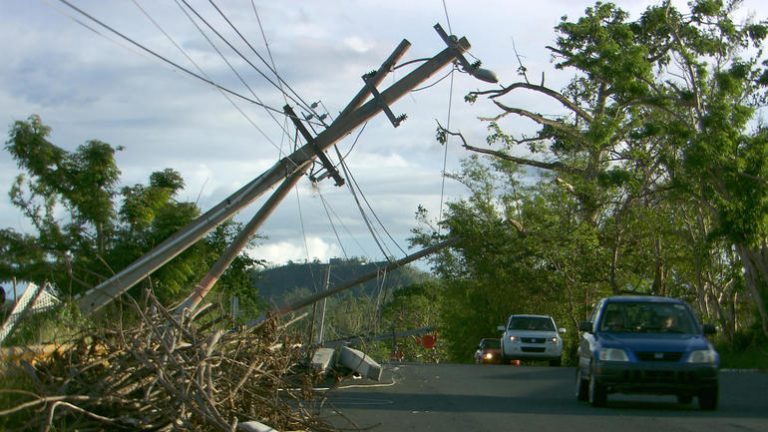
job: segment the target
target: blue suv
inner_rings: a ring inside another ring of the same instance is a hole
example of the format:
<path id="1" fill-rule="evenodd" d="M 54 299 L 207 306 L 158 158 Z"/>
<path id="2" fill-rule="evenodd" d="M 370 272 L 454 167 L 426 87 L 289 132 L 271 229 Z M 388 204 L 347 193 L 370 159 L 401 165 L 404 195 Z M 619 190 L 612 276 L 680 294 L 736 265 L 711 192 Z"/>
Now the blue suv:
<path id="1" fill-rule="evenodd" d="M 605 406 L 609 393 L 676 395 L 679 403 L 690 404 L 694 396 L 698 398 L 699 407 L 704 410 L 716 410 L 718 402 L 718 376 L 719 356 L 705 336 L 716 333 L 713 325 L 700 325 L 688 304 L 679 299 L 651 296 L 616 296 L 602 299 L 597 304 L 589 320 L 581 323 L 579 328 L 582 333 L 578 350 L 579 361 L 576 377 L 576 395 L 579 401 L 589 401 L 592 406 Z"/>

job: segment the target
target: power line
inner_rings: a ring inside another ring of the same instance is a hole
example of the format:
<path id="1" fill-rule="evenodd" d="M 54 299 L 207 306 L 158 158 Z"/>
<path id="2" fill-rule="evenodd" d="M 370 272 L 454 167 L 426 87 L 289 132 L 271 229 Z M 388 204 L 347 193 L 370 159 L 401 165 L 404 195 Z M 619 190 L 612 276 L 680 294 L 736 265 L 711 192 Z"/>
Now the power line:
<path id="1" fill-rule="evenodd" d="M 187 7 L 191 11 L 232 50 L 244 61 L 249 65 L 260 75 L 272 85 L 283 93 L 287 95 L 286 93 L 282 91 L 280 87 L 276 84 L 259 68 L 245 56 L 228 40 L 217 30 L 193 7 L 189 4 L 187 0 L 181 0 Z M 294 103 L 299 104 L 297 101 L 288 95 L 288 96 Z M 66 0 L 59 0 L 64 1 Z"/>
<path id="2" fill-rule="evenodd" d="M 322 193 L 322 191 L 318 188 L 318 194 L 325 204 L 324 205 L 336 219 L 343 229 L 347 234 L 363 252 L 364 255 L 369 255 L 365 248 L 357 239 L 343 221 L 343 220 L 335 211 L 331 205 L 327 201 Z"/>
<path id="3" fill-rule="evenodd" d="M 59 1 L 97 24 L 113 33 L 126 41 L 166 63 L 190 75 L 215 87 L 232 95 L 257 105 L 273 111 L 282 114 L 282 111 L 247 97 L 225 87 L 190 70 L 170 60 L 146 47 L 99 20 L 66 0 L 59 0 Z"/>
<path id="4" fill-rule="evenodd" d="M 448 141 L 451 137 L 446 137 L 444 153 L 442 174 L 441 181 L 441 190 L 438 221 L 442 220 L 445 189 L 446 169 L 447 165 Z M 450 130 L 450 125 L 452 114 L 452 107 L 454 78 L 453 69 L 451 75 L 450 87 L 448 104 L 447 123 L 447 129 Z M 438 226 L 438 234 L 440 233 L 441 227 L 440 223 Z"/>
<path id="5" fill-rule="evenodd" d="M 445 190 L 446 169 L 447 165 L 448 143 L 449 138 L 447 138 L 444 147 L 443 164 L 441 180 L 441 189 L 438 221 L 442 220 L 444 200 Z M 456 68 L 454 65 L 449 74 L 451 79 L 450 84 L 448 107 L 446 126 L 449 131 L 452 114 L 452 105 L 455 73 Z M 443 9 L 445 16 L 449 32 L 449 34 L 453 34 L 448 10 L 446 0 L 442 0 Z M 440 223 L 438 226 L 438 235 L 441 229 Z M 445 78 L 443 76 L 438 82 Z"/>
<path id="6" fill-rule="evenodd" d="M 349 155 L 358 142 L 367 125 L 367 121 L 358 133 L 352 145 L 346 155 L 342 156 L 337 146 L 333 145 L 340 163 L 335 166 L 337 167 L 341 165 L 349 179 L 354 183 L 363 199 L 376 220 L 390 239 L 404 255 L 408 255 L 389 232 L 379 218 L 367 199 L 353 176 L 346 166 L 345 160 Z M 368 221 L 354 191 L 350 184 L 350 190 L 367 225 Z M 380 245 L 380 248 L 387 257 L 388 253 L 383 250 Z M 375 240 L 377 235 L 371 230 Z"/>
<path id="7" fill-rule="evenodd" d="M 208 43 L 212 47 L 233 73 L 237 76 L 239 80 L 260 103 L 262 101 L 256 94 L 254 90 L 249 86 L 245 80 L 232 64 L 206 33 L 182 5 L 179 0 L 174 1 L 182 12 Z M 287 119 L 284 115 L 285 122 L 281 123 L 272 112 L 267 110 L 267 113 L 283 132 L 287 136 L 291 136 L 287 129 Z M 281 153 L 281 146 L 278 146 L 270 140 L 270 141 Z"/>
<path id="8" fill-rule="evenodd" d="M 456 66 L 454 66 L 451 71 L 450 71 L 440 78 L 434 82 L 422 87 L 411 90 L 411 93 L 413 93 L 428 89 L 438 84 L 450 76 L 452 76 L 453 72 L 456 70 Z"/>
<path id="9" fill-rule="evenodd" d="M 262 38 L 273 68 L 276 72 L 277 68 L 276 63 L 272 54 L 266 35 L 257 9 L 254 0 L 251 0 L 251 4 L 259 27 Z M 285 93 L 282 88 L 282 83 L 280 83 L 281 91 L 284 101 L 287 106 L 288 102 L 288 98 L 285 95 Z M 281 140 L 280 152 L 280 156 L 282 156 L 282 149 L 283 139 L 286 137 L 290 138 L 289 134 L 286 132 Z M 288 118 L 284 116 L 284 124 L 287 126 L 289 122 Z"/>
<path id="10" fill-rule="evenodd" d="M 387 236 L 404 255 L 408 255 L 405 251 L 394 238 L 380 219 L 377 214 L 373 208 L 354 177 L 350 171 L 349 175 L 351 180 L 355 185 L 360 194 L 360 195 L 373 216 L 375 218 L 379 225 Z"/>
<path id="11" fill-rule="evenodd" d="M 132 0 L 137 7 L 155 26 L 160 32 L 164 34 L 169 41 L 193 64 L 200 73 L 202 75 L 209 79 L 210 78 L 197 63 L 160 25 L 139 3 L 138 0 Z M 229 95 L 220 90 L 219 91 L 241 115 L 243 115 L 248 122 L 261 133 L 263 137 L 275 147 L 279 149 L 277 145 L 273 141 L 240 107 L 233 101 Z M 262 102 L 249 87 L 248 87 L 254 97 L 260 102 Z M 265 111 L 274 119 L 274 115 L 268 110 Z M 234 72 L 240 77 L 235 70 Z M 186 13 L 182 7 L 182 11 Z M 178 2 L 176 4 L 180 6 Z"/>
<path id="12" fill-rule="evenodd" d="M 451 27 L 451 25 L 447 7 L 446 2 L 445 0 L 442 0 L 443 7 L 445 14 L 446 19 L 450 35 L 451 34 L 453 34 Z"/>
<path id="13" fill-rule="evenodd" d="M 303 242 L 305 250 L 306 258 L 306 262 L 310 264 L 310 253 L 309 249 L 304 221 L 303 213 L 298 189 L 295 189 L 299 219 Z M 317 291 L 317 285 L 310 265 L 310 272 L 314 290 Z"/>
<path id="14" fill-rule="evenodd" d="M 219 32 L 211 26 L 209 22 L 202 17 L 186 0 L 181 0 L 223 41 L 236 53 L 258 73 L 266 80 L 297 105 L 301 105 L 309 111 L 314 113 L 311 108 L 279 75 L 253 47 L 231 21 L 215 3 L 211 0 L 208 1 L 217 11 L 220 15 L 238 35 L 254 53 L 267 67 L 277 78 L 281 82 L 295 95 L 298 100 L 283 90 L 282 86 L 277 84 L 271 79 L 243 54 L 228 40 Z"/>
<path id="15" fill-rule="evenodd" d="M 384 250 L 386 247 L 380 242 L 378 233 L 374 229 L 369 219 L 358 198 L 358 192 L 376 221 L 387 236 L 404 255 L 408 255 L 407 254 L 389 232 L 378 216 L 368 200 L 354 177 L 348 169 L 346 163 L 342 161 L 341 166 L 344 171 L 346 177 L 350 180 L 349 189 L 353 196 L 360 212 L 376 243 L 383 254 L 388 261 L 391 261 L 392 253 L 388 250 Z M 355 186 L 357 189 L 357 194 L 355 191 Z"/>
<path id="16" fill-rule="evenodd" d="M 388 261 L 391 260 L 391 253 L 385 250 L 385 248 L 380 241 L 377 234 L 374 229 L 369 220 L 359 200 L 352 184 L 354 182 L 348 182 L 348 187 L 351 193 L 363 220 L 371 235 L 378 248 Z M 342 162 L 341 166 L 346 178 L 352 179 L 349 172 L 348 172 L 346 164 Z"/>
<path id="17" fill-rule="evenodd" d="M 301 97 L 288 83 L 283 80 L 276 70 L 272 69 L 269 64 L 248 41 L 231 21 L 216 4 L 213 0 L 209 0 L 209 3 L 218 11 L 221 16 L 240 37 L 243 41 L 252 51 L 270 70 L 277 78 L 282 83 L 297 97 L 308 111 L 317 116 L 317 114 L 310 105 L 305 102 Z M 282 91 L 284 95 L 288 96 L 286 92 L 283 91 L 281 86 L 275 86 Z M 292 100 L 298 104 L 295 100 L 291 97 Z M 274 84 L 270 79 L 270 83 Z M 267 77 L 262 74 L 265 78 Z"/>
<path id="18" fill-rule="evenodd" d="M 321 202 L 327 217 L 335 236 L 338 243 L 346 260 L 350 259 L 349 258 L 345 249 L 342 243 L 339 235 L 335 225 L 331 217 L 327 203 L 323 196 L 319 194 Z"/>

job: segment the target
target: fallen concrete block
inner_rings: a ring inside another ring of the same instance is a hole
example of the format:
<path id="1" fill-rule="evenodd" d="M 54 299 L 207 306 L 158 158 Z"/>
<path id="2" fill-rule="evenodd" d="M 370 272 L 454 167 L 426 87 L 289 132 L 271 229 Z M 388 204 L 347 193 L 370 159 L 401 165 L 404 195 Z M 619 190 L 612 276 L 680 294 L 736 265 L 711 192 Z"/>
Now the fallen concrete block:
<path id="1" fill-rule="evenodd" d="M 269 426 L 263 424 L 257 421 L 251 421 L 247 422 L 240 422 L 237 426 L 237 430 L 248 432 L 278 432 L 278 431 Z"/>
<path id="2" fill-rule="evenodd" d="M 315 372 L 320 373 L 324 375 L 330 372 L 333 361 L 335 350 L 328 348 L 318 348 L 315 352 L 312 358 L 311 363 L 312 368 Z"/>
<path id="3" fill-rule="evenodd" d="M 361 351 L 347 347 L 342 347 L 340 354 L 340 362 L 345 366 L 357 372 L 361 377 L 373 379 L 379 382 L 382 372 L 382 367 L 374 360 Z"/>

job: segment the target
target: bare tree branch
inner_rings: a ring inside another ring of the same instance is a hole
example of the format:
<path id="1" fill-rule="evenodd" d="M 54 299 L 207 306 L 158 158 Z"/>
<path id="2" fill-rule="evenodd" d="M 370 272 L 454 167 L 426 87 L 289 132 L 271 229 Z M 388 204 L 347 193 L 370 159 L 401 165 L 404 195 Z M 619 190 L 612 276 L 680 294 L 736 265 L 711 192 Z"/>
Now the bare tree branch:
<path id="1" fill-rule="evenodd" d="M 558 161 L 554 162 L 545 162 L 524 158 L 516 157 L 504 152 L 481 148 L 469 145 L 462 133 L 450 131 L 441 126 L 438 121 L 438 126 L 441 131 L 449 135 L 459 137 L 462 142 L 462 147 L 470 151 L 490 155 L 505 160 L 524 165 L 552 171 L 574 174 L 584 174 L 583 170 L 569 166 Z"/>
<path id="2" fill-rule="evenodd" d="M 505 112 L 498 116 L 491 118 L 481 118 L 481 120 L 491 121 L 495 121 L 509 114 L 514 114 L 528 118 L 539 124 L 549 126 L 564 132 L 571 136 L 573 139 L 581 140 L 581 136 L 575 131 L 573 127 L 567 124 L 553 120 L 536 113 L 526 110 L 517 108 L 509 107 L 497 101 L 493 102 Z"/>
<path id="3" fill-rule="evenodd" d="M 582 109 L 575 103 L 560 93 L 542 85 L 538 85 L 525 82 L 518 82 L 510 85 L 499 90 L 491 90 L 475 92 L 469 94 L 480 96 L 481 95 L 490 95 L 488 99 L 494 99 L 507 94 L 516 89 L 525 89 L 534 91 L 548 96 L 560 102 L 565 107 L 586 121 L 591 123 L 594 119 L 589 113 Z M 500 104 L 496 102 L 498 106 Z"/>

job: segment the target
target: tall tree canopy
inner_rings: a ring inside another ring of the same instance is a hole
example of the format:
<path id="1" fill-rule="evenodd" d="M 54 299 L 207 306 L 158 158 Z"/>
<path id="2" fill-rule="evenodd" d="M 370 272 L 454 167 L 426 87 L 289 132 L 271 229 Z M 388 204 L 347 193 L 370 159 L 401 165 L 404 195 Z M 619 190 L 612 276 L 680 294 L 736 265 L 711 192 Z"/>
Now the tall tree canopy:
<path id="1" fill-rule="evenodd" d="M 510 311 L 543 310 L 559 303 L 561 317 L 575 323 L 599 295 L 629 292 L 682 296 L 697 306 L 705 320 L 719 320 L 728 335 L 755 319 L 768 337 L 768 207 L 768 174 L 765 170 L 767 133 L 758 116 L 765 105 L 768 81 L 767 62 L 762 49 L 768 30 L 764 22 L 735 20 L 738 1 L 694 0 L 682 11 L 669 0 L 648 8 L 635 21 L 616 4 L 598 2 L 575 21 L 565 16 L 556 28 L 556 43 L 551 48 L 555 68 L 574 73 L 569 85 L 560 90 L 530 81 L 524 64 L 520 67 L 520 80 L 499 89 L 468 94 L 467 101 L 489 98 L 500 110 L 499 116 L 482 119 L 489 123 L 488 149 L 466 141 L 461 134 L 439 128 L 438 140 L 457 134 L 467 150 L 492 156 L 494 162 L 468 165 L 459 179 L 472 179 L 472 198 L 453 203 L 446 212 L 444 236 L 459 235 L 463 240 L 454 255 L 440 254 L 435 268 L 445 276 L 447 286 L 464 284 L 454 292 L 457 305 L 481 292 Z M 562 107 L 564 115 L 548 116 L 509 102 L 517 92 L 531 92 Z M 538 126 L 534 135 L 508 130 L 508 118 L 524 118 Z M 532 299 L 531 292 L 552 293 L 536 304 L 524 305 L 521 299 Z M 425 244 L 437 235 L 423 230 L 415 239 Z M 507 177 L 501 185 L 486 181 L 495 172 Z M 516 172 L 503 163 L 528 169 Z M 533 185 L 520 172 L 537 179 Z M 485 288 L 472 288 L 486 278 Z"/>

